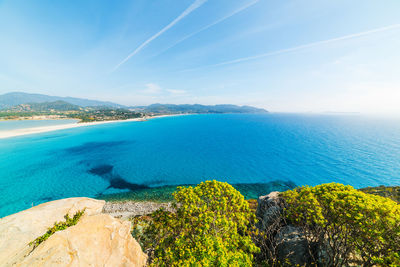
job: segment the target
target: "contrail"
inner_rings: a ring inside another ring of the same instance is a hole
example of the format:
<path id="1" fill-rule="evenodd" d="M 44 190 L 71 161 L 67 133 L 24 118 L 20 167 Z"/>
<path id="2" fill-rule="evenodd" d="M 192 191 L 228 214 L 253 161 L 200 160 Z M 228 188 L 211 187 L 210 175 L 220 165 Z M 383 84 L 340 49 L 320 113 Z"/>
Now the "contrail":
<path id="1" fill-rule="evenodd" d="M 164 49 L 156 55 L 154 56 L 157 56 L 174 47 L 180 43 L 205 30 L 215 25 L 220 23 L 242 11 L 252 6 L 261 0 L 255 0 L 239 8 L 227 15 L 200 29 L 184 37 L 176 42 L 170 46 Z"/>
<path id="2" fill-rule="evenodd" d="M 335 38 L 311 43 L 290 48 L 278 50 L 253 56 L 245 57 L 210 65 L 184 70 L 184 72 L 189 71 L 195 70 L 206 67 L 217 66 L 228 65 L 248 61 L 266 57 L 296 51 L 316 46 L 324 44 L 327 44 L 336 42 L 355 38 L 369 35 L 394 29 L 400 28 L 400 24 L 396 24 L 383 27 L 362 32 L 343 36 Z"/>
<path id="3" fill-rule="evenodd" d="M 157 33 L 152 36 L 144 42 L 138 47 L 130 54 L 118 64 L 115 66 L 111 72 L 113 72 L 116 70 L 123 64 L 139 52 L 146 46 L 161 35 L 180 21 L 192 12 L 203 5 L 208 0 L 194 0 L 196 1 L 185 10 L 176 18 L 161 30 Z"/>

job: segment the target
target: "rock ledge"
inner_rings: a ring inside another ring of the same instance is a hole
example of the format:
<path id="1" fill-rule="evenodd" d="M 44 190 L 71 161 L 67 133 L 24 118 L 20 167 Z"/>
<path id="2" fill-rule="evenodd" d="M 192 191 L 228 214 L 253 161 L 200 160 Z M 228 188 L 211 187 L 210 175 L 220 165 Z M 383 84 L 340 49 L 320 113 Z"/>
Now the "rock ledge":
<path id="1" fill-rule="evenodd" d="M 102 213 L 105 201 L 86 198 L 68 198 L 44 203 L 29 209 L 0 219 L 0 261 L 3 266 L 101 266 L 144 266 L 147 258 L 136 241 L 130 234 L 130 222 L 124 222 Z M 76 225 L 54 234 L 34 250 L 28 244 L 36 238 L 44 234 L 56 221 L 64 221 L 65 213 L 73 216 L 78 210 L 85 209 L 85 214 Z"/>

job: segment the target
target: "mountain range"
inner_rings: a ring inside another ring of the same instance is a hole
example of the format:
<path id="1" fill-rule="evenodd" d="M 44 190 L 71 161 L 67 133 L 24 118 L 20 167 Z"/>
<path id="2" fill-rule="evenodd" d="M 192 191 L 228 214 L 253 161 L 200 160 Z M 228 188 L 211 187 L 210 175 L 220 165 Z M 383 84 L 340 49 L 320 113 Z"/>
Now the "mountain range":
<path id="1" fill-rule="evenodd" d="M 264 109 L 248 106 L 240 106 L 227 104 L 215 105 L 185 104 L 154 104 L 146 106 L 134 106 L 130 107 L 111 102 L 85 99 L 80 98 L 52 96 L 41 94 L 34 94 L 19 92 L 13 92 L 0 95 L 0 110 L 19 111 L 41 111 L 56 110 L 60 111 L 77 110 L 88 107 L 92 109 L 128 109 L 132 111 L 145 113 L 160 114 L 193 113 L 264 113 L 269 112 Z"/>
<path id="2" fill-rule="evenodd" d="M 17 105 L 31 103 L 41 103 L 48 102 L 63 101 L 71 104 L 76 105 L 83 107 L 98 106 L 106 106 L 116 108 L 121 108 L 125 107 L 125 106 L 111 102 L 85 99 L 80 98 L 68 97 L 51 96 L 42 94 L 35 94 L 20 92 L 13 92 L 0 95 L 0 109 L 10 108 Z"/>
<path id="3" fill-rule="evenodd" d="M 240 106 L 227 104 L 213 105 L 188 104 L 182 104 L 178 105 L 174 104 L 152 104 L 152 105 L 140 107 L 131 107 L 132 110 L 139 112 L 160 114 L 177 113 L 266 113 L 266 110 L 249 106 Z"/>

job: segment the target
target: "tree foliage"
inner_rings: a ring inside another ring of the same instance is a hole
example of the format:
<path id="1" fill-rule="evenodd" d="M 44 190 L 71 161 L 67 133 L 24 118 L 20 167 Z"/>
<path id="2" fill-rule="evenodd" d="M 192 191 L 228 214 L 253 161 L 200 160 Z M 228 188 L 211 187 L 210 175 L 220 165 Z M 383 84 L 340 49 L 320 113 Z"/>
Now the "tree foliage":
<path id="1" fill-rule="evenodd" d="M 176 201 L 176 212 L 172 213 L 162 210 L 155 212 L 152 216 L 153 220 L 145 226 L 146 244 L 151 238 L 154 248 L 154 259 L 151 265 L 158 266 L 251 266 L 253 258 L 252 253 L 257 252 L 258 248 L 253 244 L 250 234 L 249 221 L 255 217 L 251 211 L 248 203 L 240 193 L 229 184 L 215 181 L 206 181 L 195 187 L 179 187 L 178 191 L 173 194 Z"/>
<path id="2" fill-rule="evenodd" d="M 367 194 L 348 186 L 335 183 L 330 183 L 311 187 L 307 186 L 281 193 L 287 204 L 285 211 L 289 220 L 295 224 L 302 227 L 310 243 L 322 245 L 325 256 L 320 259 L 325 266 L 344 266 L 350 264 L 361 264 L 368 267 L 374 264 L 389 266 L 399 263 L 400 239 L 400 206 L 396 202 L 384 197 Z"/>

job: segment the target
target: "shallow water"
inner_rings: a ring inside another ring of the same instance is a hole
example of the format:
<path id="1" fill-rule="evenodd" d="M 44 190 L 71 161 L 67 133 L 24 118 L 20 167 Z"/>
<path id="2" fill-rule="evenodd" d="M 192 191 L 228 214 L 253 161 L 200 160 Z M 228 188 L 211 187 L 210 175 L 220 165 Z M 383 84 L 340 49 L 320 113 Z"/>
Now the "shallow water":
<path id="1" fill-rule="evenodd" d="M 80 120 L 72 119 L 64 119 L 60 120 L 10 120 L 0 121 L 0 131 L 13 130 L 30 128 L 50 126 L 67 124 L 74 123 L 78 122 Z"/>
<path id="2" fill-rule="evenodd" d="M 290 188 L 285 185 L 313 185 L 334 181 L 358 187 L 400 184 L 400 119 L 369 118 L 360 116 L 272 114 L 221 114 L 217 115 L 197 115 L 160 118 L 142 122 L 131 122 L 97 125 L 0 140 L 0 217 L 13 213 L 50 200 L 78 196 L 119 199 L 125 197 L 141 199 L 155 199 L 165 197 L 162 193 L 171 191 L 171 185 L 196 184 L 209 178 L 243 185 L 237 189 L 249 197 L 265 194 L 272 190 Z"/>

